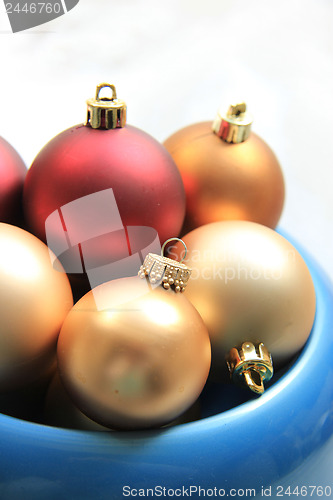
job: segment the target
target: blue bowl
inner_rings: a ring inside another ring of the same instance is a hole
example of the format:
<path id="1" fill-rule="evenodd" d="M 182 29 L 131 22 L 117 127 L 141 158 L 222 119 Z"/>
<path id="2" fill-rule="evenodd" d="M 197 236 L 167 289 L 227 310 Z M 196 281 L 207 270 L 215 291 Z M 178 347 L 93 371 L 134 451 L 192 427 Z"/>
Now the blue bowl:
<path id="1" fill-rule="evenodd" d="M 333 456 L 333 392 L 333 291 L 325 275 L 311 258 L 301 251 L 310 269 L 315 285 L 317 297 L 317 312 L 314 326 L 308 341 L 297 360 L 259 398 L 251 399 L 221 413 L 220 398 L 210 399 L 209 409 L 202 408 L 208 416 L 197 421 L 159 430 L 140 432 L 98 432 L 78 431 L 54 428 L 0 415 L 0 499 L 7 499 L 89 499 L 117 499 L 139 495 L 141 488 L 146 495 L 193 497 L 206 495 L 244 497 L 246 488 L 261 497 L 261 489 L 270 487 L 283 488 L 296 481 L 299 488 L 308 484 L 307 470 L 324 470 L 317 453 L 328 444 Z M 320 478 L 328 483 L 323 496 L 329 497 L 331 472 Z M 281 490 L 271 492 L 272 497 Z"/>

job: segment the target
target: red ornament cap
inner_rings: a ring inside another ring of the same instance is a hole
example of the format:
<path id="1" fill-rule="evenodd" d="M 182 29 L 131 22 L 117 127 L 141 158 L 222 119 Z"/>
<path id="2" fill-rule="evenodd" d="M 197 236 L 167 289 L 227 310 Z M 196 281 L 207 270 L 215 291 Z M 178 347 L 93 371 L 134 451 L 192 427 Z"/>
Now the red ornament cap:
<path id="1" fill-rule="evenodd" d="M 96 88 L 95 98 L 87 99 L 87 115 L 86 126 L 90 126 L 94 129 L 110 129 L 121 128 L 126 125 L 126 112 L 127 108 L 125 102 L 117 98 L 116 90 L 114 85 L 106 83 L 101 83 Z M 100 91 L 104 88 L 109 88 L 112 92 L 112 97 L 110 98 L 106 97 L 100 98 Z"/>

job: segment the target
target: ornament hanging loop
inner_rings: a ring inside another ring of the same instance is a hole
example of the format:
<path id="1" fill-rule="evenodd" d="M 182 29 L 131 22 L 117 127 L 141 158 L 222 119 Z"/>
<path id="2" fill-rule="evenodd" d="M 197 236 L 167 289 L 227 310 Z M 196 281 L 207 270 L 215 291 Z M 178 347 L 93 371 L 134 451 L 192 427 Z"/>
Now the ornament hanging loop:
<path id="1" fill-rule="evenodd" d="M 264 393 L 264 388 L 262 376 L 257 372 L 253 370 L 251 370 L 243 372 L 244 379 L 246 384 L 251 391 L 255 393 L 260 395 Z M 255 380 L 255 378 L 258 378 L 258 384 Z"/>
<path id="2" fill-rule="evenodd" d="M 113 100 L 117 99 L 116 89 L 114 85 L 112 84 L 104 83 L 100 83 L 102 84 L 97 85 L 96 90 L 95 100 L 98 101 L 105 100 L 103 101 Z M 110 98 L 99 98 L 100 92 L 103 88 L 110 88 L 112 92 L 112 97 Z"/>
<path id="3" fill-rule="evenodd" d="M 236 104 L 231 104 L 227 112 L 227 116 L 230 117 L 236 117 L 246 112 L 246 104 L 245 102 L 241 102 Z"/>
<path id="4" fill-rule="evenodd" d="M 187 247 L 185 243 L 182 239 L 175 237 L 174 238 L 170 238 L 165 241 L 162 246 L 161 251 L 161 256 L 164 257 L 164 250 L 167 244 L 171 242 L 172 241 L 178 241 L 182 243 L 184 247 L 185 252 L 184 253 L 184 257 L 178 262 L 181 263 L 185 260 L 185 259 L 187 255 Z"/>

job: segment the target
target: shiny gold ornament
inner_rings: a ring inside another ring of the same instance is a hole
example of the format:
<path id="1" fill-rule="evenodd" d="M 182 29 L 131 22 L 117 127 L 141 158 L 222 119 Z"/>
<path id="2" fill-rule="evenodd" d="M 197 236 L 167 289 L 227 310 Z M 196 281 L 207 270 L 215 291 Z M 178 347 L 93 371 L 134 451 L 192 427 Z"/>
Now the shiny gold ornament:
<path id="1" fill-rule="evenodd" d="M 284 182 L 282 172 L 276 157 L 268 145 L 259 137 L 251 131 L 252 118 L 246 110 L 245 102 L 230 107 L 227 113 L 219 112 L 214 122 L 202 122 L 184 128 L 174 134 L 165 141 L 164 145 L 172 156 L 181 174 L 186 192 L 187 206 L 183 234 L 202 225 L 214 222 L 228 220 L 246 220 L 256 222 L 274 228 L 280 218 L 284 201 Z"/>
<path id="2" fill-rule="evenodd" d="M 72 294 L 69 282 L 65 273 L 52 267 L 51 256 L 46 245 L 29 233 L 19 228 L 1 222 L 0 227 L 0 381 L 0 391 L 7 392 L 29 384 L 36 380 L 45 373 L 54 360 L 57 337 L 65 317 L 73 304 Z"/>
<path id="3" fill-rule="evenodd" d="M 309 271 L 299 252 L 282 236 L 271 229 L 255 223 L 243 221 L 226 221 L 206 225 L 191 232 L 184 237 L 184 241 L 189 249 L 188 257 L 184 262 L 192 268 L 192 278 L 187 288 L 187 296 L 199 312 L 208 328 L 212 343 L 212 366 L 216 375 L 221 376 L 221 368 L 225 362 L 225 357 L 233 347 L 241 346 L 244 342 L 263 343 L 271 354 L 275 365 L 280 366 L 288 361 L 302 348 L 310 333 L 314 320 L 316 304 L 314 285 Z M 176 258 L 182 254 L 182 249 L 177 246 L 172 256 Z"/>
<path id="4" fill-rule="evenodd" d="M 102 425 L 117 429 L 139 429 L 161 426 L 175 419 L 189 408 L 199 396 L 208 376 L 211 356 L 209 334 L 199 314 L 183 294 L 177 293 L 171 288 L 167 290 L 157 284 L 162 282 L 162 274 L 159 281 L 153 284 L 139 276 L 115 280 L 101 285 L 85 295 L 74 307 L 66 319 L 59 337 L 58 348 L 59 372 L 65 386 L 76 405 L 89 417 Z"/>

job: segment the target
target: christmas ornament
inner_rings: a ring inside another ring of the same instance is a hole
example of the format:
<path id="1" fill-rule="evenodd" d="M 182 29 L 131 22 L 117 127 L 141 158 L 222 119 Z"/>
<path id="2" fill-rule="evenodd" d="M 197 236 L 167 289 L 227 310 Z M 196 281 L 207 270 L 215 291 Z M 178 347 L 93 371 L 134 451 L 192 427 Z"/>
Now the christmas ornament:
<path id="1" fill-rule="evenodd" d="M 0 137 L 0 176 L 1 180 L 0 187 L 0 222 L 4 222 L 8 223 L 17 224 L 21 222 L 22 193 L 24 181 L 27 170 L 25 165 L 20 157 L 13 147 L 6 141 Z"/>
<path id="2" fill-rule="evenodd" d="M 24 206 L 26 218 L 34 234 L 46 242 L 45 224 L 47 223 L 47 242 L 57 255 L 58 247 L 75 246 L 79 259 L 81 250 L 77 248 L 83 242 L 91 240 L 87 258 L 94 261 L 96 266 L 128 256 L 129 245 L 126 233 L 126 226 L 148 226 L 156 229 L 162 241 L 172 235 L 180 232 L 185 212 L 185 194 L 180 174 L 170 155 L 163 146 L 145 132 L 126 124 L 126 104 L 117 98 L 115 86 L 107 84 L 102 84 L 97 87 L 95 99 L 87 100 L 88 110 L 86 124 L 77 125 L 61 133 L 49 142 L 37 156 L 28 172 L 24 188 Z M 116 203 L 110 204 L 101 195 L 108 190 L 113 190 Z M 107 221 L 96 235 L 96 218 L 104 217 Z M 106 87 L 112 90 L 112 98 L 100 97 L 100 91 Z M 89 204 L 82 208 L 80 201 L 89 198 Z M 73 272 L 71 264 L 67 272 Z"/>
<path id="3" fill-rule="evenodd" d="M 219 112 L 212 126 L 211 122 L 198 123 L 184 128 L 174 134 L 163 143 L 172 156 L 178 167 L 183 179 L 186 194 L 187 206 L 183 233 L 212 222 L 227 220 L 246 220 L 260 223 L 272 228 L 276 226 L 283 208 L 284 196 L 284 182 L 280 166 L 273 152 L 263 140 L 251 131 L 252 118 L 246 110 L 245 103 L 231 105 L 227 113 Z"/>
<path id="4" fill-rule="evenodd" d="M 153 254 L 149 254 L 139 272 L 139 276 L 119 279 L 100 285 L 85 295 L 74 307 L 64 322 L 58 341 L 58 363 L 60 376 L 74 403 L 89 417 L 102 425 L 117 429 L 141 429 L 160 426 L 172 421 L 189 408 L 199 396 L 208 376 L 211 357 L 209 335 L 200 315 L 182 293 L 178 292 L 176 281 L 182 282 L 181 289 L 185 286 L 191 271 L 179 262 Z"/>
<path id="5" fill-rule="evenodd" d="M 31 234 L 19 228 L 6 224 L 0 223 L 0 384 L 0 391 L 5 392 L 30 383 L 39 378 L 53 363 L 57 337 L 64 319 L 73 304 L 71 290 L 66 274 L 54 269 L 51 264 L 49 250 L 44 244 Z"/>
<path id="6" fill-rule="evenodd" d="M 270 352 L 275 366 L 281 366 L 293 357 L 304 345 L 310 333 L 314 320 L 316 304 L 314 285 L 309 271 L 302 257 L 292 245 L 282 236 L 271 229 L 255 223 L 244 221 L 226 221 L 206 225 L 196 229 L 185 236 L 184 241 L 190 250 L 185 263 L 192 268 L 192 278 L 187 291 L 187 296 L 199 312 L 208 328 L 212 344 L 212 370 L 216 376 L 222 376 L 222 368 L 226 354 L 233 377 L 246 382 L 254 392 L 263 392 L 263 381 L 270 378 L 272 374 Z M 173 249 L 175 257 L 181 255 L 181 247 Z"/>

